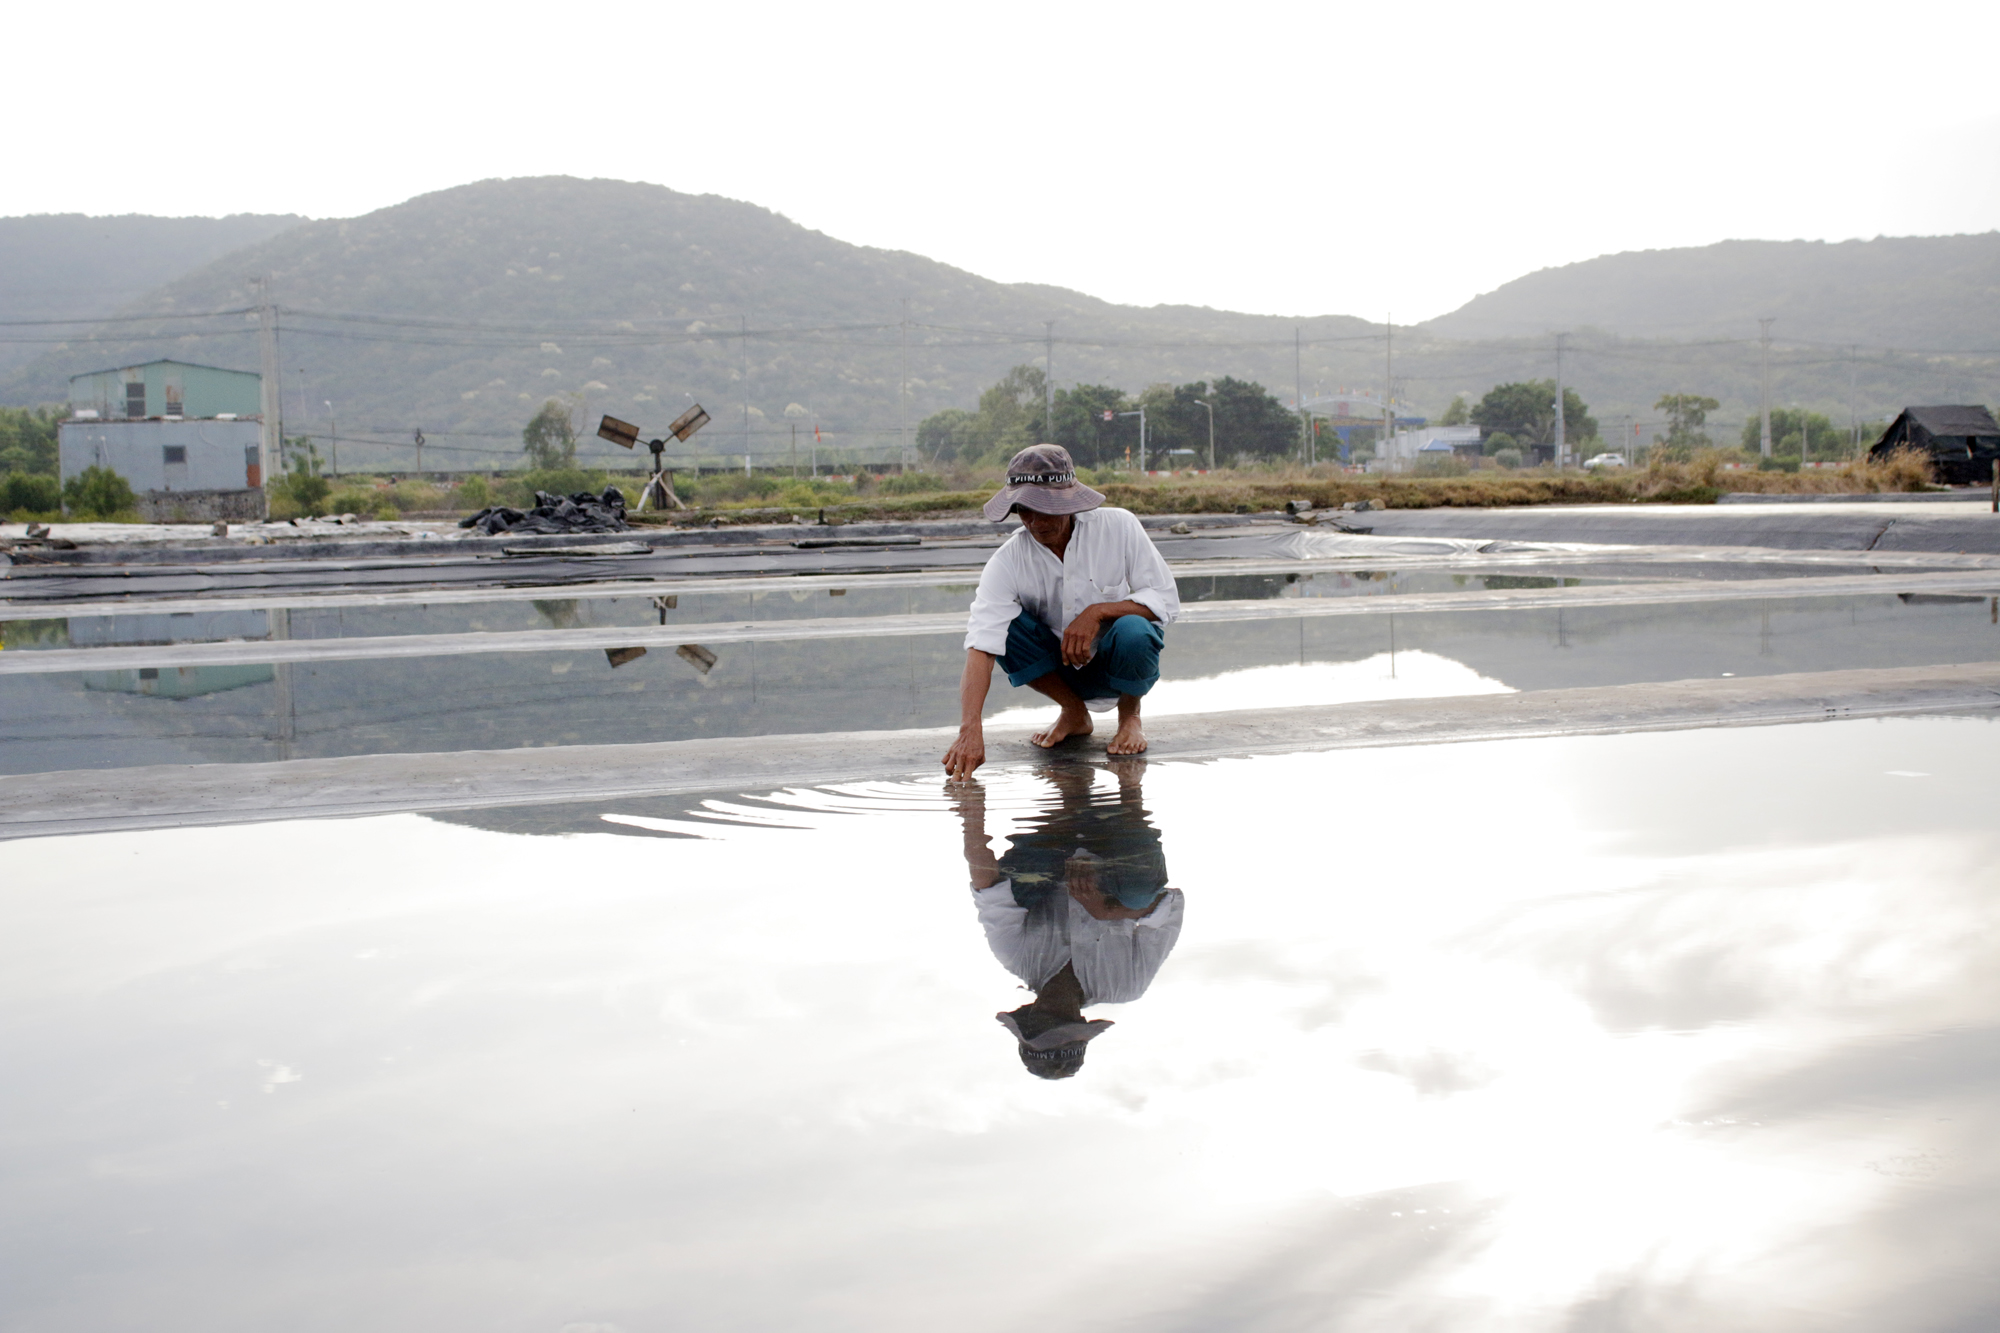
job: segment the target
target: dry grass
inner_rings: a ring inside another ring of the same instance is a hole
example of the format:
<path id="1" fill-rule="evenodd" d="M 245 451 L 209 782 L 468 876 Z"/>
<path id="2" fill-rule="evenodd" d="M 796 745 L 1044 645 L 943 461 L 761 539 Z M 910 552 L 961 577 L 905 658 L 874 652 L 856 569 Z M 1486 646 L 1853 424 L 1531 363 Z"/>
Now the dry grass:
<path id="1" fill-rule="evenodd" d="M 1252 513 L 1281 510 L 1288 501 L 1304 500 L 1321 509 L 1364 500 L 1388 509 L 1479 508 L 1557 504 L 1714 503 L 1723 492 L 1835 494 L 1929 490 L 1930 465 L 1920 453 L 1906 452 L 1879 462 L 1864 459 L 1839 468 L 1790 473 L 1723 470 L 1721 454 L 1705 453 L 1685 462 L 1657 462 L 1645 469 L 1604 472 L 1529 470 L 1484 470 L 1454 477 L 1355 475 L 1328 468 L 1283 467 L 1180 477 L 1103 479 L 1097 485 L 1111 503 L 1142 514 Z M 914 496 L 870 496 L 824 508 L 827 516 L 845 522 L 903 519 L 927 515 L 969 515 L 987 500 L 999 480 L 956 475 L 948 481 L 974 487 Z M 698 522 L 765 523 L 798 512 L 811 519 L 816 510 L 751 505 L 699 510 Z"/>
<path id="2" fill-rule="evenodd" d="M 1646 496 L 1645 482 L 1656 487 L 1767 494 L 1841 494 L 1924 491 L 1931 487 L 1931 465 L 1923 451 L 1904 449 L 1881 461 L 1864 458 L 1835 469 L 1814 469 L 1795 473 L 1722 470 L 1720 455 L 1711 451 L 1698 454 L 1689 462 L 1656 462 L 1635 476 L 1642 481 L 1641 497 Z"/>

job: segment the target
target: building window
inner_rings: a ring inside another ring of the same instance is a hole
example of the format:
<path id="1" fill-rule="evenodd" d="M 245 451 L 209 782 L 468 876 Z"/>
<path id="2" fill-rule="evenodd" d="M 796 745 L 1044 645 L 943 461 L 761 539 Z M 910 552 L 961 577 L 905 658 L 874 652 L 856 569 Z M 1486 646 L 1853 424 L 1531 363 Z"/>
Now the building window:
<path id="1" fill-rule="evenodd" d="M 163 446 L 164 463 L 169 466 L 176 465 L 185 465 L 187 461 L 187 451 L 185 446 L 175 445 Z"/>
<path id="2" fill-rule="evenodd" d="M 183 415 L 183 399 L 181 387 L 176 384 L 168 384 L 165 388 L 165 415 L 172 416 L 178 416 Z"/>
<path id="3" fill-rule="evenodd" d="M 146 415 L 146 390 L 143 382 L 132 382 L 125 385 L 127 401 L 126 408 L 127 417 L 133 419 L 143 419 Z"/>

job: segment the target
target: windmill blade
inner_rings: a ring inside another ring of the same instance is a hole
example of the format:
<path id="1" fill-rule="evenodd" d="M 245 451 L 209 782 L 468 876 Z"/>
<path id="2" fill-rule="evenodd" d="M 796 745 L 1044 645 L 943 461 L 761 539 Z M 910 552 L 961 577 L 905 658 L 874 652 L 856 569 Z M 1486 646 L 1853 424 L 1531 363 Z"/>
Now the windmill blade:
<path id="1" fill-rule="evenodd" d="M 668 428 L 668 432 L 683 443 L 711 419 L 709 415 L 699 404 L 695 404 L 674 421 Z"/>
<path id="2" fill-rule="evenodd" d="M 629 450 L 634 448 L 638 440 L 639 430 L 635 425 L 606 415 L 602 417 L 597 432 L 599 436 Z"/>

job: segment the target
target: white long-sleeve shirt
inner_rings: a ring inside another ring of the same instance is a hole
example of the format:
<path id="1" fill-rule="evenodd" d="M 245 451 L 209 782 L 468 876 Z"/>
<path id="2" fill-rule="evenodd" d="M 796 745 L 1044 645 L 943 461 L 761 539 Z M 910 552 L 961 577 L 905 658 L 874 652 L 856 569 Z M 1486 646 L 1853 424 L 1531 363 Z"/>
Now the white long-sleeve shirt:
<path id="1" fill-rule="evenodd" d="M 1030 987 L 1039 990 L 1067 964 L 1072 965 L 1087 1004 L 1131 1002 L 1142 997 L 1179 938 L 1184 912 L 1183 892 L 1170 888 L 1148 917 L 1105 921 L 1092 916 L 1063 888 L 1052 912 L 1037 915 L 1016 904 L 1009 879 L 973 893 L 978 913 L 996 960 Z"/>
<path id="2" fill-rule="evenodd" d="M 1163 626 L 1178 617 L 1180 604 L 1173 575 L 1136 516 L 1120 508 L 1101 507 L 1076 514 L 1071 535 L 1061 561 L 1024 528 L 1015 532 L 986 562 L 970 612 L 964 647 L 999 655 L 1005 652 L 1008 627 L 1024 608 L 1060 636 L 1075 617 L 1091 605 L 1130 600 L 1147 607 Z"/>

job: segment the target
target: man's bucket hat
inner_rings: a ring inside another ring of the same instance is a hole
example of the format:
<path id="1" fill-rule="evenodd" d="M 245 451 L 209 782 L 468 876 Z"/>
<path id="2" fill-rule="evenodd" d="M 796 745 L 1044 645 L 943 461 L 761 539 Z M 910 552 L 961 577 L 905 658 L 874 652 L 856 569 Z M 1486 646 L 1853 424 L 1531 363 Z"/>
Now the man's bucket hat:
<path id="1" fill-rule="evenodd" d="M 1037 444 L 1016 454 L 1008 466 L 1007 484 L 984 505 L 983 514 L 990 522 L 1003 522 L 1016 505 L 1045 514 L 1072 514 L 1096 508 L 1105 502 L 1102 494 L 1076 481 L 1074 464 L 1065 448 L 1051 444 Z"/>

